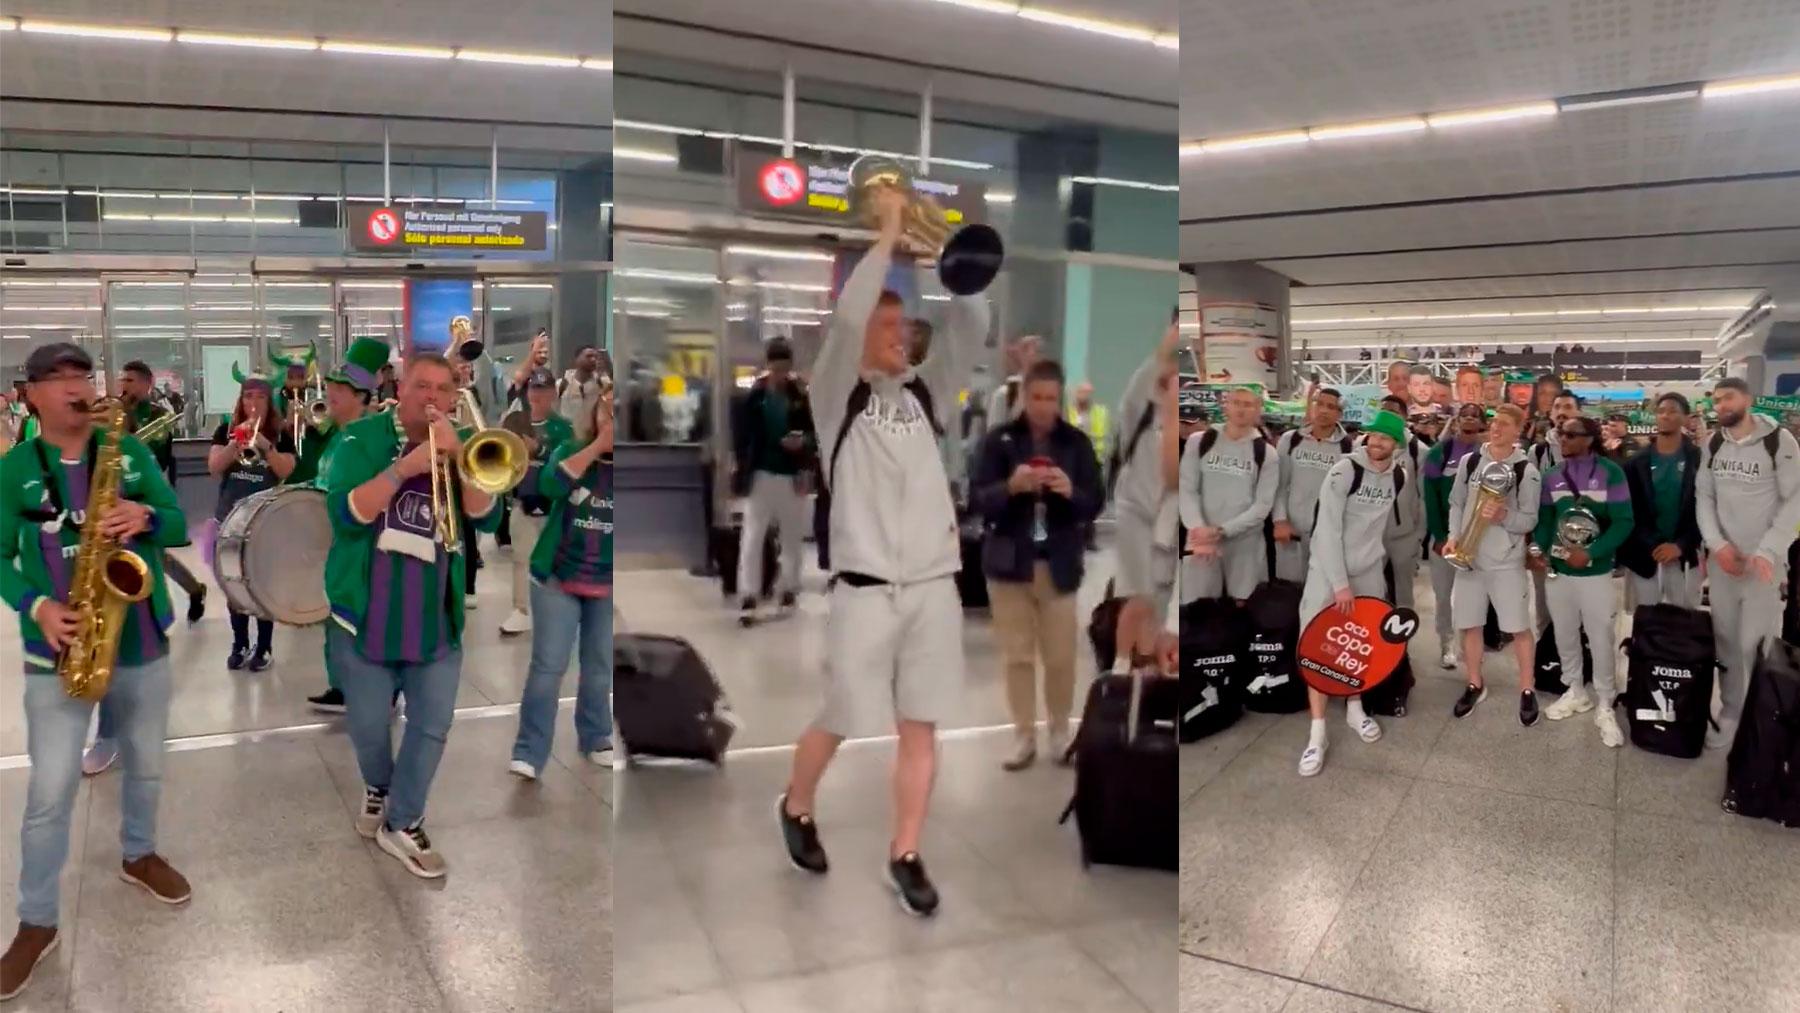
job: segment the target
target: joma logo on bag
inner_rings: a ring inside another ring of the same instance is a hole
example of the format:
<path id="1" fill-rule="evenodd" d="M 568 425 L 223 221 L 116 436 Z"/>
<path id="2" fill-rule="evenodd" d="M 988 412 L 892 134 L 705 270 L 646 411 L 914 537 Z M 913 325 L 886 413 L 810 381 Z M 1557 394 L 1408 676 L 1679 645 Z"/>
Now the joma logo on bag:
<path id="1" fill-rule="evenodd" d="M 1232 654 L 1220 655 L 1196 659 L 1193 664 L 1200 666 L 1219 666 L 1235 664 L 1237 660 L 1236 656 Z"/>
<path id="2" fill-rule="evenodd" d="M 1693 679 L 1693 673 L 1688 669 L 1670 666 L 1657 665 L 1652 668 L 1652 677 L 1664 678 Z"/>

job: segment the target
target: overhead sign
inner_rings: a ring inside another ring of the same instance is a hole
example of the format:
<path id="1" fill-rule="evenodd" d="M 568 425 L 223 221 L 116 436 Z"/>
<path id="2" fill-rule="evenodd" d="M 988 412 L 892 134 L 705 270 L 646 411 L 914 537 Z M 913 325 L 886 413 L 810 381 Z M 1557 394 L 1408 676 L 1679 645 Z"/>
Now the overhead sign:
<path id="1" fill-rule="evenodd" d="M 1419 628 L 1419 617 L 1411 609 L 1397 608 L 1381 598 L 1370 596 L 1355 597 L 1349 614 L 1330 604 L 1310 621 L 1300 636 L 1296 660 L 1303 679 L 1312 688 L 1330 696 L 1355 696 L 1366 692 L 1393 674 L 1406 654 L 1407 643 Z"/>
<path id="2" fill-rule="evenodd" d="M 821 162 L 802 157 L 786 158 L 779 154 L 739 148 L 735 168 L 740 209 L 753 214 L 769 214 L 850 225 L 861 225 L 850 189 L 850 166 Z M 912 180 L 915 190 L 934 199 L 943 209 L 951 227 L 986 222 L 986 186 L 917 176 Z"/>
<path id="3" fill-rule="evenodd" d="M 408 251 L 424 249 L 542 251 L 547 249 L 548 215 L 542 211 L 516 211 L 467 207 L 455 208 L 360 206 L 351 208 L 349 222 L 351 246 L 358 251 Z"/>
<path id="4" fill-rule="evenodd" d="M 1199 345 L 1205 379 L 1213 383 L 1257 383 L 1269 389 L 1278 389 L 1278 366 L 1283 332 L 1281 312 L 1267 304 L 1213 300 L 1203 300 L 1200 304 L 1201 323 Z"/>

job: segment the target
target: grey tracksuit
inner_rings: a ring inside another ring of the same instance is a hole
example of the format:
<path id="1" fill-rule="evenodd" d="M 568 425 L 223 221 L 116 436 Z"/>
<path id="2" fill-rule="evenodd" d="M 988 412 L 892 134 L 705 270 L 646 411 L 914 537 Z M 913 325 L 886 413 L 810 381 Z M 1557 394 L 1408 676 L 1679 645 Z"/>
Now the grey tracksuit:
<path id="1" fill-rule="evenodd" d="M 1770 419 L 1754 415 L 1751 435 L 1739 441 L 1726 431 L 1716 457 L 1704 443 L 1696 480 L 1697 518 L 1709 556 L 1707 567 L 1715 640 L 1723 671 L 1720 684 L 1721 722 L 1735 722 L 1742 713 L 1751 668 L 1762 640 L 1779 636 L 1781 620 L 1780 592 L 1785 582 L 1788 550 L 1800 525 L 1800 447 L 1790 433 L 1781 430 L 1774 461 L 1765 450 L 1764 438 L 1777 427 Z M 1764 585 L 1747 569 L 1742 577 L 1729 576 L 1719 564 L 1717 553 L 1730 544 L 1745 557 L 1760 556 L 1771 564 L 1774 577 Z"/>
<path id="2" fill-rule="evenodd" d="M 1429 571 L 1435 606 L 1435 626 L 1442 648 L 1447 651 L 1452 648 L 1455 629 L 1452 619 L 1451 598 L 1456 571 L 1433 546 L 1428 558 Z M 1452 441 L 1452 447 L 1446 448 L 1445 472 L 1453 476 L 1467 454 L 1474 453 L 1477 447 L 1462 441 Z M 1451 459 L 1447 456 L 1452 448 L 1462 455 Z M 1457 529 L 1450 527 L 1450 533 L 1453 538 Z M 1422 465 L 1420 486 L 1424 486 Z M 1439 441 L 1452 439 L 1446 435 Z M 1431 448 L 1426 448 L 1425 453 L 1429 455 Z"/>
<path id="3" fill-rule="evenodd" d="M 1162 430 L 1158 413 L 1133 448 L 1129 458 L 1122 461 L 1114 495 L 1116 567 L 1114 593 L 1120 596 L 1142 596 L 1150 598 L 1160 612 L 1174 597 L 1178 556 L 1176 498 L 1169 493 L 1162 466 Z M 1154 355 L 1130 378 L 1117 413 L 1112 439 L 1119 442 L 1119 453 L 1146 411 L 1155 412 L 1156 380 L 1160 369 Z"/>
<path id="4" fill-rule="evenodd" d="M 1281 435 L 1278 440 L 1279 483 L 1271 517 L 1274 522 L 1289 522 L 1296 530 L 1300 540 L 1292 543 L 1278 543 L 1276 551 L 1277 577 L 1298 582 L 1305 580 L 1315 515 L 1323 482 L 1328 471 L 1345 456 L 1346 431 L 1339 425 L 1323 440 L 1315 438 L 1309 430 L 1295 430 Z"/>
<path id="5" fill-rule="evenodd" d="M 1395 459 L 1405 471 L 1404 488 L 1401 492 L 1397 519 L 1390 512 L 1390 521 L 1383 535 L 1387 558 L 1392 567 L 1394 582 L 1394 605 L 1414 608 L 1414 587 L 1421 558 L 1423 537 L 1425 533 L 1423 463 L 1431 447 L 1413 436 L 1404 445 L 1396 449 Z"/>
<path id="6" fill-rule="evenodd" d="M 1263 527 L 1273 508 L 1279 484 L 1279 470 L 1273 448 L 1265 446 L 1263 463 L 1259 469 L 1255 461 L 1254 443 L 1262 437 L 1254 430 L 1235 440 L 1220 428 L 1204 460 L 1198 453 L 1205 434 L 1192 434 L 1183 449 L 1179 480 L 1179 506 L 1181 521 L 1190 530 L 1211 526 L 1221 528 L 1220 554 L 1214 559 L 1187 558 L 1182 593 L 1191 598 L 1224 595 L 1243 600 L 1267 577 L 1266 545 Z"/>
<path id="7" fill-rule="evenodd" d="M 1524 461 L 1523 475 L 1505 500 L 1506 512 L 1499 522 L 1487 526 L 1473 552 L 1473 571 L 1456 573 L 1451 598 L 1452 620 L 1458 630 L 1480 628 L 1484 623 L 1488 606 L 1492 604 L 1503 632 L 1524 633 L 1530 630 L 1529 606 L 1530 585 L 1525 570 L 1526 544 L 1538 521 L 1542 478 L 1524 450 L 1515 447 L 1499 462 L 1510 468 Z M 1494 459 L 1489 446 L 1484 444 L 1478 453 L 1465 460 L 1454 475 L 1449 496 L 1449 530 L 1452 540 L 1465 528 L 1465 513 L 1475 501 L 1476 475 Z"/>
<path id="8" fill-rule="evenodd" d="M 1328 470 L 1319 496 L 1314 546 L 1299 609 L 1304 623 L 1330 604 L 1337 588 L 1348 587 L 1357 595 L 1385 596 L 1385 534 L 1393 523 L 1395 508 L 1395 469 L 1403 466 L 1399 453 L 1379 472 L 1370 462 L 1365 448 L 1358 447 Z M 1348 493 L 1355 477 L 1352 462 L 1362 467 L 1363 478 L 1354 495 Z"/>

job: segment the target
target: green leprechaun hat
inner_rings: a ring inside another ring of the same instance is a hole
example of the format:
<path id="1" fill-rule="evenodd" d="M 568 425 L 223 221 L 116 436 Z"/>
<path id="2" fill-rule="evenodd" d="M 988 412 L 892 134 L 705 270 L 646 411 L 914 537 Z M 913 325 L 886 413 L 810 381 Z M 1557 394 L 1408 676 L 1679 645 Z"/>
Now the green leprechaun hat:
<path id="1" fill-rule="evenodd" d="M 390 347 L 386 343 L 370 337 L 359 337 L 354 340 L 348 349 L 340 366 L 325 377 L 328 382 L 344 384 L 366 393 L 373 393 L 379 384 L 379 370 L 390 362 Z"/>

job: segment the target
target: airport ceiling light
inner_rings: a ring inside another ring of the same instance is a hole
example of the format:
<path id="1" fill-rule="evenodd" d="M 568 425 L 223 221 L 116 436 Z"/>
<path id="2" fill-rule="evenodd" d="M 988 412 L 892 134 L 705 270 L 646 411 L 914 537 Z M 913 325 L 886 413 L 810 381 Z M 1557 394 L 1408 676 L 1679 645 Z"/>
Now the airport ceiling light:
<path id="1" fill-rule="evenodd" d="M 1695 82 L 1675 85 L 1619 90 L 1575 96 L 1558 99 L 1557 103 L 1561 112 L 1569 112 L 1686 100 L 1697 97 L 1702 93 L 1701 85 Z"/>
<path id="2" fill-rule="evenodd" d="M 457 50 L 456 58 L 460 60 L 514 65 L 564 68 L 581 66 L 583 61 L 577 58 L 465 49 Z"/>
<path id="3" fill-rule="evenodd" d="M 456 54 L 454 48 L 399 45 L 376 43 L 343 42 L 325 41 L 321 47 L 324 52 L 433 59 L 453 59 Z"/>
<path id="4" fill-rule="evenodd" d="M 24 32 L 85 38 L 165 42 L 171 41 L 175 34 L 173 29 L 119 27 L 73 24 L 33 19 L 24 19 L 19 22 L 19 29 Z"/>
<path id="5" fill-rule="evenodd" d="M 1680 312 L 1710 315 L 1716 314 L 1729 315 L 1743 312 L 1742 305 L 1719 305 L 1705 306 L 1691 306 L 1631 307 L 1513 311 L 1494 311 L 1462 313 L 1389 315 L 1330 318 L 1295 318 L 1294 325 L 1356 325 L 1382 323 L 1442 321 L 1455 320 L 1491 320 L 1559 316 L 1617 316 Z"/>
<path id="6" fill-rule="evenodd" d="M 1014 202 L 1016 198 L 1014 193 L 1002 191 L 992 191 L 985 194 L 984 198 L 987 203 L 1004 204 L 1010 204 Z"/>
<path id="7" fill-rule="evenodd" d="M 1306 130 L 1295 130 L 1224 138 L 1205 141 L 1193 146 L 1197 153 L 1211 154 L 1304 144 L 1312 140 Z"/>
<path id="8" fill-rule="evenodd" d="M 730 141 L 762 144 L 779 147 L 784 143 L 780 138 L 643 121 L 615 120 L 612 127 L 616 130 L 630 130 L 682 136 L 698 136 Z M 807 150 L 856 155 L 873 155 L 907 161 L 918 161 L 915 154 L 802 141 L 796 140 L 793 147 Z M 995 169 L 995 164 L 985 162 L 934 156 L 930 159 L 934 166 L 946 166 L 985 171 Z M 620 152 L 614 151 L 615 157 L 620 157 Z"/>
<path id="9" fill-rule="evenodd" d="M 1167 50 L 1178 51 L 1178 33 L 1161 31 L 1143 26 L 1074 14 L 1013 0 L 935 0 L 941 3 L 981 12 L 1015 17 L 1043 24 L 1135 42 L 1148 43 Z"/>
<path id="10" fill-rule="evenodd" d="M 1180 188 L 1178 184 L 1163 184 L 1109 177 L 1073 176 L 1069 177 L 1071 183 L 1086 185 L 1107 186 L 1163 192 L 1179 192 Z"/>
<path id="11" fill-rule="evenodd" d="M 176 41 L 181 43 L 233 47 L 307 51 L 320 49 L 319 39 L 309 39 L 251 36 L 196 31 L 180 30 L 176 34 Z"/>
<path id="12" fill-rule="evenodd" d="M 1428 129 L 1426 121 L 1422 116 L 1348 124 L 1310 129 L 1307 134 L 1312 141 L 1321 141 L 1361 138 L 1420 132 Z"/>
<path id="13" fill-rule="evenodd" d="M 831 254 L 815 250 L 774 247 L 765 247 L 745 245 L 733 245 L 725 247 L 725 252 L 731 255 L 769 259 L 797 261 L 834 262 L 836 258 Z"/>
<path id="14" fill-rule="evenodd" d="M 1703 98 L 1709 99 L 1800 90 L 1800 74 L 1726 81 L 1706 85 L 1702 91 Z"/>
<path id="15" fill-rule="evenodd" d="M 1541 102 L 1435 114 L 1425 117 L 1428 124 L 1433 130 L 1450 129 L 1514 121 L 1555 117 L 1559 111 L 1555 102 Z"/>
<path id="16" fill-rule="evenodd" d="M 643 149 L 615 148 L 612 153 L 615 160 L 637 161 L 671 165 L 677 164 L 679 160 L 676 154 L 665 152 Z"/>

